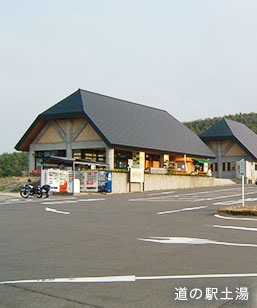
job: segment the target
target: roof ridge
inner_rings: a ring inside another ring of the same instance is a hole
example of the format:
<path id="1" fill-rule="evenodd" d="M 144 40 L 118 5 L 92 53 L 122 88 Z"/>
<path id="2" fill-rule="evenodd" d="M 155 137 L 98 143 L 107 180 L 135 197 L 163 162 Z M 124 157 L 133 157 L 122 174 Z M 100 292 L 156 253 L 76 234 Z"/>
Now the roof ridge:
<path id="1" fill-rule="evenodd" d="M 230 122 L 228 121 L 238 123 L 244 124 L 243 123 L 238 121 L 227 118 L 223 118 L 223 120 L 227 121 L 225 122 Z"/>
<path id="2" fill-rule="evenodd" d="M 39 116 L 45 113 L 51 109 L 56 106 L 60 103 L 61 103 L 65 100 L 69 98 L 78 92 L 79 92 L 80 89 L 79 89 L 75 91 L 69 95 L 59 101 L 52 106 L 46 109 L 46 110 L 39 114 Z"/>
<path id="3" fill-rule="evenodd" d="M 144 107 L 157 110 L 160 111 L 162 111 L 168 113 L 166 110 L 158 108 L 145 105 L 129 101 L 122 99 L 121 99 L 107 95 L 102 94 L 91 91 L 86 90 L 78 88 L 80 89 L 77 90 L 90 93 L 105 97 L 117 100 L 121 102 L 128 103 Z"/>
<path id="4" fill-rule="evenodd" d="M 244 127 L 249 129 L 244 123 L 237 121 L 225 118 L 223 119 L 226 123 L 228 128 L 233 136 L 236 137 L 234 132 L 233 131 L 233 126 L 231 129 L 230 124 L 229 122 L 235 123 L 237 125 L 243 125 Z"/>
<path id="5" fill-rule="evenodd" d="M 227 127 L 232 135 L 233 137 L 234 134 L 231 128 L 230 127 L 230 126 L 227 120 L 230 120 L 228 119 L 224 118 L 218 123 L 216 124 L 218 124 L 222 122 L 223 120 L 225 122 Z"/>

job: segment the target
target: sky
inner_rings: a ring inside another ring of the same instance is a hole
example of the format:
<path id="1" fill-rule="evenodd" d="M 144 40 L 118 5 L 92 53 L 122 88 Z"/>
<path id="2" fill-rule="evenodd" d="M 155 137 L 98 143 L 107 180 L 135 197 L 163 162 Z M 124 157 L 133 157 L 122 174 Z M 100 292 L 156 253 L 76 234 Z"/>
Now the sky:
<path id="1" fill-rule="evenodd" d="M 43 0 L 12 0 L 6 1 L 0 0 L 0 96 L 1 110 L 0 133 L 0 153 L 13 151 L 16 144 L 38 115 L 79 88 L 166 110 L 181 122 L 239 113 L 257 112 L 257 0 L 93 0 Z"/>

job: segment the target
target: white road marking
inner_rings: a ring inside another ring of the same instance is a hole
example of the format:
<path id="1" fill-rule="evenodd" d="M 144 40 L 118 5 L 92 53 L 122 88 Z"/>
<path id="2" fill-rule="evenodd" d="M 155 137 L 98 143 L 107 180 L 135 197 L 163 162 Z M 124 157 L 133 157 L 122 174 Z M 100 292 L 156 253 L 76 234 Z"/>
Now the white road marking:
<path id="1" fill-rule="evenodd" d="M 152 280 L 171 279 L 193 279 L 212 278 L 231 278 L 250 277 L 257 277 L 257 273 L 244 273 L 240 274 L 213 274 L 187 275 L 183 275 L 165 276 L 156 276 L 136 277 L 136 280 Z"/>
<path id="2" fill-rule="evenodd" d="M 43 202 L 40 204 L 47 205 L 45 204 L 50 205 L 60 204 L 69 203 L 76 203 L 79 201 L 75 200 L 69 200 L 65 201 L 57 201 Z"/>
<path id="3" fill-rule="evenodd" d="M 69 212 L 60 211 L 46 207 L 45 210 L 45 211 L 50 212 L 54 212 L 55 213 L 68 215 L 71 213 Z"/>
<path id="4" fill-rule="evenodd" d="M 197 201 L 209 201 L 217 199 L 223 199 L 239 196 L 241 196 L 240 192 L 239 194 L 228 195 L 215 197 L 205 198 L 200 199 Z M 246 193 L 245 194 L 245 195 L 256 194 L 256 192 L 248 192 Z M 221 203 L 215 203 L 215 205 L 219 204 Z M 231 201 L 227 201 L 225 202 L 229 202 Z"/>
<path id="5" fill-rule="evenodd" d="M 153 196 L 151 197 L 137 198 L 133 199 L 129 199 L 129 201 L 137 201 L 158 202 L 162 202 L 181 201 L 187 201 L 194 202 L 209 201 L 217 199 L 224 199 L 239 196 L 241 196 L 241 193 L 212 197 L 200 198 L 200 196 L 198 195 L 205 194 L 215 194 L 218 192 L 223 192 L 233 190 L 237 190 L 235 191 L 241 190 L 238 188 L 232 188 L 228 189 L 225 189 L 209 191 L 197 192 L 193 193 L 181 194 L 174 195 L 175 192 L 167 192 L 150 194 L 147 196 Z M 246 192 L 245 195 L 257 194 L 256 193 L 256 191 L 249 191 L 251 192 Z M 157 196 L 161 194 L 164 194 L 161 196 Z M 156 196 L 153 195 L 158 195 Z"/>
<path id="6" fill-rule="evenodd" d="M 129 199 L 129 201 L 163 201 L 160 199 L 169 199 L 167 200 L 163 200 L 166 201 L 170 201 L 169 197 L 170 198 L 175 198 L 179 196 L 177 195 L 173 195 L 171 196 L 167 196 L 151 197 L 143 198 Z"/>
<path id="7" fill-rule="evenodd" d="M 88 283 L 111 282 L 134 282 L 135 280 L 135 276 L 133 275 L 129 275 L 127 276 L 117 276 L 97 277 L 88 277 L 68 278 L 62 278 L 44 279 L 28 280 L 8 281 L 0 282 L 0 284 L 12 284 L 33 283 L 83 283 L 90 282 Z"/>
<path id="8" fill-rule="evenodd" d="M 150 242 L 152 242 L 164 244 L 188 244 L 199 245 L 208 244 L 221 245 L 230 246 L 249 247 L 257 247 L 257 244 L 245 244 L 237 243 L 221 242 L 205 239 L 192 238 L 182 237 L 150 237 L 152 238 L 145 239 L 141 239 L 139 238 L 138 240 Z"/>
<path id="9" fill-rule="evenodd" d="M 238 199 L 240 200 L 235 200 L 220 202 L 214 203 L 214 205 L 229 205 L 240 204 L 242 203 L 242 199 Z M 249 198 L 245 199 L 245 202 L 248 202 L 257 201 L 257 198 Z M 248 194 L 250 194 L 249 192 Z"/>
<path id="10" fill-rule="evenodd" d="M 254 218 L 240 218 L 230 217 L 222 216 L 217 214 L 213 215 L 217 218 L 225 219 L 230 220 L 237 220 L 252 221 L 256 221 L 257 223 L 257 217 L 256 219 Z"/>
<path id="11" fill-rule="evenodd" d="M 154 280 L 177 279 L 190 279 L 223 278 L 238 278 L 253 277 L 257 277 L 257 273 L 239 273 L 229 274 L 223 273 L 225 274 L 209 274 L 187 275 L 181 275 L 159 276 L 142 276 L 137 277 L 136 275 L 118 276 L 96 277 L 89 277 L 67 278 L 62 278 L 42 279 L 28 280 L 0 281 L 0 285 L 13 284 L 37 283 L 102 283 L 125 282 L 135 282 L 141 280 Z"/>
<path id="12" fill-rule="evenodd" d="M 233 188 L 225 189 L 213 190 L 209 191 L 195 192 L 184 194 L 182 195 L 189 195 L 187 196 L 192 195 L 197 195 L 202 194 L 213 193 L 226 191 L 235 190 L 241 190 L 241 188 L 236 188 L 237 187 Z"/>
<path id="13" fill-rule="evenodd" d="M 199 207 L 186 208 L 182 209 L 174 210 L 169 211 L 159 212 L 156 214 L 160 215 L 172 213 L 175 213 L 185 211 L 189 211 L 196 210 L 208 207 L 209 206 L 201 206 Z"/>
<path id="14" fill-rule="evenodd" d="M 156 193 L 148 194 L 148 196 L 160 195 L 167 194 L 173 194 L 176 192 L 174 191 L 172 192 L 162 192 Z"/>
<path id="15" fill-rule="evenodd" d="M 12 202 L 11 200 L 7 200 L 3 202 L 0 201 L 0 205 L 6 205 L 15 204 L 19 204 L 23 203 L 24 205 L 24 203 L 35 202 L 35 200 L 29 199 L 19 199 L 19 201 Z"/>
<path id="16" fill-rule="evenodd" d="M 71 200 L 77 200 L 77 198 L 75 197 L 62 198 L 58 197 L 60 198 L 44 198 L 45 200 L 43 201 L 48 202 L 58 201 Z"/>
<path id="17" fill-rule="evenodd" d="M 230 229 L 241 230 L 246 231 L 250 231 L 257 232 L 257 228 L 240 227 L 234 226 L 228 226 L 216 225 L 211 226 L 215 228 Z"/>
<path id="18" fill-rule="evenodd" d="M 49 205 L 49 204 L 53 205 L 56 204 L 71 203 L 84 202 L 88 202 L 103 201 L 107 199 L 104 198 L 98 198 L 93 199 L 79 199 L 71 200 L 51 201 L 46 201 L 46 200 L 40 204 L 45 204 Z"/>
<path id="19" fill-rule="evenodd" d="M 156 199 L 150 198 L 152 199 L 148 198 L 150 199 L 144 198 L 146 199 L 129 199 L 129 201 L 133 202 L 140 201 L 155 202 L 173 202 L 177 201 L 175 202 L 186 201 L 191 201 L 193 200 L 188 200 L 172 199 Z"/>
<path id="20" fill-rule="evenodd" d="M 87 202 L 94 201 L 92 202 L 97 201 L 103 201 L 107 199 L 103 198 L 97 198 L 99 199 L 95 198 L 97 199 L 78 199 L 79 202 L 84 202 L 85 201 Z"/>
<path id="21" fill-rule="evenodd" d="M 45 201 L 40 204 L 47 205 L 45 204 L 50 205 L 58 204 L 62 204 L 65 202 L 63 201 L 55 201 L 45 202 Z"/>

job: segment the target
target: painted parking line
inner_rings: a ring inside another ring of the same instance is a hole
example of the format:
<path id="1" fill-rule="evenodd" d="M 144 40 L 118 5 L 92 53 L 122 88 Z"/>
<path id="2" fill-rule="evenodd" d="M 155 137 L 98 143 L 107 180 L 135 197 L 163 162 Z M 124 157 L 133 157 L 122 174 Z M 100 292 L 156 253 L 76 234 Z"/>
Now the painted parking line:
<path id="1" fill-rule="evenodd" d="M 207 198 L 198 199 L 198 201 L 209 201 L 219 199 L 225 199 L 235 197 L 243 195 L 240 192 L 239 194 L 227 195 L 219 196 L 215 197 L 211 197 Z M 245 195 L 257 194 L 256 192 L 246 192 Z M 216 205 L 221 203 L 214 203 Z"/>
<path id="2" fill-rule="evenodd" d="M 201 206 L 197 207 L 188 208 L 173 210 L 169 211 L 159 212 L 156 214 L 160 215 L 174 213 L 185 211 L 190 211 L 197 210 L 208 207 L 209 206 Z"/>
<path id="3" fill-rule="evenodd" d="M 103 198 L 99 198 L 97 199 L 80 199 L 72 200 L 56 201 L 47 201 L 47 202 L 45 201 L 40 204 L 46 205 L 50 205 L 63 204 L 82 202 L 88 202 L 103 201 L 107 199 Z"/>
<path id="4" fill-rule="evenodd" d="M 165 192 L 153 193 L 147 195 L 149 196 L 162 195 L 173 194 L 177 192 L 173 191 L 171 192 Z"/>
<path id="5" fill-rule="evenodd" d="M 234 226 L 226 226 L 218 225 L 214 225 L 211 227 L 217 228 L 228 229 L 232 229 L 246 231 L 250 231 L 257 232 L 257 228 L 240 227 Z"/>
<path id="6" fill-rule="evenodd" d="M 103 198 L 96 198 L 94 199 L 78 199 L 78 202 L 88 202 L 103 201 L 107 199 Z"/>
<path id="7" fill-rule="evenodd" d="M 58 204 L 56 205 L 61 204 L 67 203 L 65 204 L 70 203 L 76 203 L 79 201 L 75 200 L 71 200 L 67 201 L 57 201 L 43 202 L 40 204 L 45 205 L 55 205 Z"/>
<path id="8" fill-rule="evenodd" d="M 214 203 L 214 205 L 231 205 L 240 204 L 242 203 L 242 199 L 237 199 L 239 200 L 235 200 L 220 202 Z M 243 200 L 246 202 L 250 202 L 257 201 L 257 198 L 248 198 Z M 255 194 L 257 194 L 256 191 Z"/>
<path id="9" fill-rule="evenodd" d="M 63 214 L 68 215 L 71 213 L 69 212 L 60 211 L 58 210 L 46 207 L 45 210 L 47 212 L 51 212 L 59 214 Z"/>
<path id="10" fill-rule="evenodd" d="M 238 191 L 236 190 L 241 190 L 241 188 L 233 187 L 234 188 L 223 189 L 211 190 L 198 192 L 194 192 L 183 194 L 184 195 L 190 196 L 202 194 L 215 193 L 220 192 L 224 192 L 233 190 Z"/>
<path id="11" fill-rule="evenodd" d="M 244 247 L 253 247 L 257 248 L 257 244 L 244 244 L 240 243 L 222 242 L 205 239 L 194 238 L 180 237 L 151 237 L 146 239 L 138 238 L 138 240 L 142 241 L 158 243 L 165 244 L 180 244 L 199 245 L 211 244 L 216 245 L 233 246 Z"/>
<path id="12" fill-rule="evenodd" d="M 68 201 L 72 200 L 76 200 L 78 199 L 74 197 L 70 197 L 68 198 L 45 198 L 44 202 L 60 201 L 64 201 L 67 200 Z"/>
<path id="13" fill-rule="evenodd" d="M 217 218 L 228 220 L 235 220 L 250 221 L 256 221 L 257 223 L 257 218 L 243 218 L 229 217 L 223 216 L 216 214 L 213 215 Z"/>
<path id="14" fill-rule="evenodd" d="M 257 273 L 231 273 L 227 274 L 223 273 L 221 274 L 206 274 L 184 275 L 157 276 L 138 276 L 134 275 L 116 276 L 92 277 L 63 278 L 38 279 L 30 280 L 22 280 L 4 281 L 0 281 L 0 285 L 16 284 L 47 283 L 104 283 L 127 282 L 133 282 L 145 280 L 160 280 L 183 279 L 209 279 L 216 278 L 214 279 L 223 278 L 240 278 L 253 277 L 257 277 Z"/>
<path id="15" fill-rule="evenodd" d="M 129 201 L 134 202 L 132 201 L 159 202 L 184 201 L 193 202 L 197 202 L 210 201 L 218 199 L 224 199 L 241 196 L 241 193 L 237 193 L 219 196 L 212 196 L 218 192 L 224 192 L 233 190 L 236 191 L 240 191 L 240 189 L 236 188 L 237 189 L 233 188 L 231 189 L 223 189 L 210 191 L 198 192 L 182 194 L 174 194 L 171 192 L 158 193 L 154 194 L 149 194 L 150 197 L 137 198 L 129 199 Z M 255 191 L 249 191 L 244 193 L 247 195 L 257 194 L 257 192 Z M 211 196 L 201 196 L 205 194 L 211 194 Z"/>
<path id="16" fill-rule="evenodd" d="M 24 203 L 22 204 L 33 202 L 35 202 L 35 200 L 27 199 L 22 199 L 18 201 L 8 201 L 0 202 L 0 205 L 9 205 L 16 204 L 20 204 Z"/>

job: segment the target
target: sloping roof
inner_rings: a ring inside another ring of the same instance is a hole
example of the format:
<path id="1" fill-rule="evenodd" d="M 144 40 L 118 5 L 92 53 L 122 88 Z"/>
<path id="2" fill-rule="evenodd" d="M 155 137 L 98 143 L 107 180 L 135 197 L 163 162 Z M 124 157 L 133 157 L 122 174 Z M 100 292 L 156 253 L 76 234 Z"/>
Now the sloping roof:
<path id="1" fill-rule="evenodd" d="M 242 147 L 252 156 L 257 160 L 257 134 L 256 134 L 244 124 L 239 122 L 228 119 L 223 119 L 215 125 L 202 134 L 200 137 L 203 141 L 211 140 L 234 139 L 241 144 Z"/>
<path id="2" fill-rule="evenodd" d="M 43 119 L 47 119 L 71 117 L 83 116 L 109 146 L 144 149 L 187 154 L 204 157 L 214 157 L 214 155 L 199 137 L 172 116 L 166 111 L 138 104 L 107 96 L 79 89 L 79 90 L 39 115 L 32 125 L 18 143 L 15 148 L 20 149 L 22 144 L 28 136 L 36 122 Z"/>

